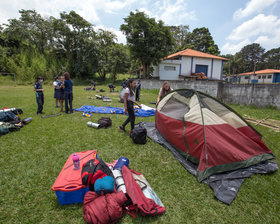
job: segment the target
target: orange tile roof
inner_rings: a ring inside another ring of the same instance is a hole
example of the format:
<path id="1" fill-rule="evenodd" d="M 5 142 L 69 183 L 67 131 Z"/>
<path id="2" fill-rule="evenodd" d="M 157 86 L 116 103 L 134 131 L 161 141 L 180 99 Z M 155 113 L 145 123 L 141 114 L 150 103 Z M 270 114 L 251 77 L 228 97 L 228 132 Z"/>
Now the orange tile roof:
<path id="1" fill-rule="evenodd" d="M 280 73 L 280 70 L 274 69 L 265 69 L 263 70 L 255 71 L 255 75 L 256 74 L 267 74 Z M 238 74 L 243 76 L 244 75 L 253 75 L 254 73 L 254 72 L 248 72 L 246 73 L 242 73 Z"/>
<path id="2" fill-rule="evenodd" d="M 198 57 L 207 58 L 223 60 L 228 60 L 228 59 L 221 57 L 213 55 L 206 53 L 191 49 L 187 49 L 180 51 L 176 53 L 170 55 L 163 59 L 167 60 L 165 59 L 171 59 L 175 57 L 181 56 Z"/>

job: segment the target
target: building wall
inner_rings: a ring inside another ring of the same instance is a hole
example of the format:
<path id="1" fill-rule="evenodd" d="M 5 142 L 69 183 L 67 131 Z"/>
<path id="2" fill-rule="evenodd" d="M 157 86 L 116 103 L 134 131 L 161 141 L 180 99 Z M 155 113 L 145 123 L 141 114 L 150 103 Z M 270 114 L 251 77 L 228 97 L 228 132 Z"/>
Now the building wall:
<path id="1" fill-rule="evenodd" d="M 153 75 L 151 76 L 155 77 L 159 77 L 159 66 L 152 66 L 153 68 Z"/>
<path id="2" fill-rule="evenodd" d="M 220 60 L 215 60 L 214 58 L 213 62 L 213 66 L 212 79 L 217 80 L 222 80 L 222 61 Z"/>
<path id="3" fill-rule="evenodd" d="M 174 89 L 189 88 L 197 90 L 208 94 L 219 99 L 220 100 L 225 103 L 231 104 L 252 105 L 259 107 L 264 107 L 269 105 L 274 106 L 280 109 L 280 84 L 232 84 L 221 81 L 215 80 L 199 80 L 194 81 L 190 80 L 186 81 L 180 80 L 170 81 L 171 87 Z M 162 85 L 163 81 L 157 80 L 142 80 L 142 88 L 149 89 L 160 89 Z"/>
<path id="4" fill-rule="evenodd" d="M 190 73 L 195 73 L 196 65 L 207 65 L 208 67 L 207 75 L 209 79 L 214 79 L 219 80 L 221 79 L 222 65 L 222 61 L 213 59 L 193 57 L 181 57 L 181 59 L 179 60 L 165 60 L 161 62 L 158 66 L 154 66 L 153 78 L 154 77 L 160 77 L 160 80 L 178 80 L 180 75 L 190 76 L 192 74 Z M 175 66 L 177 70 L 171 71 L 166 71 L 164 66 Z"/>
<path id="5" fill-rule="evenodd" d="M 193 57 L 182 57 L 181 61 L 182 63 L 181 71 L 181 75 L 187 76 L 191 75 L 191 58 Z"/>
<path id="6" fill-rule="evenodd" d="M 249 77 L 250 76 L 250 82 L 251 84 L 252 80 L 257 80 L 257 83 L 260 84 L 269 83 L 273 83 L 273 74 L 269 73 L 271 74 L 257 74 L 256 76 L 252 75 L 247 75 L 248 76 L 242 75 L 240 77 L 240 82 L 243 83 L 248 83 L 248 79 L 245 79 L 245 77 Z"/>
<path id="7" fill-rule="evenodd" d="M 159 70 L 160 80 L 177 80 L 180 72 L 181 62 L 182 61 L 174 60 L 167 60 L 159 64 Z M 171 69 L 174 68 L 174 70 Z"/>

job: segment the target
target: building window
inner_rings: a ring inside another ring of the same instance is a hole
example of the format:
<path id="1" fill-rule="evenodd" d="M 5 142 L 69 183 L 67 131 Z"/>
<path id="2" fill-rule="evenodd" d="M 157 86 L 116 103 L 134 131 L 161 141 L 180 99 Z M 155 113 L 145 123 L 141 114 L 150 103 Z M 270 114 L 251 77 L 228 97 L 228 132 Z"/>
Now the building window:
<path id="1" fill-rule="evenodd" d="M 174 66 L 164 66 L 164 70 L 167 71 L 176 71 L 176 67 Z"/>
<path id="2" fill-rule="evenodd" d="M 249 76 L 245 76 L 244 79 L 249 79 Z"/>
<path id="3" fill-rule="evenodd" d="M 258 79 L 261 79 L 261 76 L 258 76 Z"/>
<path id="4" fill-rule="evenodd" d="M 263 75 L 262 78 L 265 79 L 266 79 L 266 75 Z"/>
<path id="5" fill-rule="evenodd" d="M 272 77 L 272 75 L 268 75 L 268 77 L 266 78 L 271 79 Z"/>

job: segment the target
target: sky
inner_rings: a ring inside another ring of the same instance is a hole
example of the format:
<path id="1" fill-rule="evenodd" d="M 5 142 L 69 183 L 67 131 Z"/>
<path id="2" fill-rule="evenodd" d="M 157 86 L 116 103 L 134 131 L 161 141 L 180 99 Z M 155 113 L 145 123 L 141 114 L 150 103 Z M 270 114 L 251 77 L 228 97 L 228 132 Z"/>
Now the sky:
<path id="1" fill-rule="evenodd" d="M 280 47 L 280 0 L 78 0 L 7 0 L 0 0 L 0 24 L 7 23 L 9 19 L 18 19 L 20 15 L 18 11 L 22 9 L 28 10 L 29 9 L 35 10 L 44 17 L 52 16 L 58 18 L 60 13 L 64 11 L 69 12 L 73 10 L 85 19 L 94 25 L 96 30 L 100 28 L 113 32 L 117 35 L 119 43 L 126 43 L 126 38 L 120 30 L 120 25 L 124 23 L 124 18 L 128 17 L 130 12 L 138 10 L 144 12 L 151 18 L 155 18 L 163 21 L 165 25 L 188 25 L 191 31 L 196 28 L 204 27 L 208 28 L 215 42 L 218 46 L 222 55 L 227 54 L 234 54 L 239 51 L 246 45 L 254 43 L 258 43 L 267 51 L 271 49 Z"/>

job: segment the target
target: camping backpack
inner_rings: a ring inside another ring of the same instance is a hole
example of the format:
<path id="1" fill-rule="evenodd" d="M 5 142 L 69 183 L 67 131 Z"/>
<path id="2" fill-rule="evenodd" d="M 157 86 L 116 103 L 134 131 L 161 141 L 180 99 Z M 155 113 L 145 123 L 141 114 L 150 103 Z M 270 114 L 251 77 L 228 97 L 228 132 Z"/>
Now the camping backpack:
<path id="1" fill-rule="evenodd" d="M 147 130 L 143 127 L 140 125 L 139 125 L 135 127 L 132 131 L 130 135 L 130 136 L 132 139 L 134 143 L 139 144 L 145 144 L 146 142 Z"/>
<path id="2" fill-rule="evenodd" d="M 110 117 L 102 117 L 98 120 L 98 124 L 100 125 L 100 128 L 106 128 L 112 126 L 112 119 L 111 121 Z"/>
<path id="3" fill-rule="evenodd" d="M 89 186 L 91 191 L 94 191 L 94 185 L 96 180 L 102 178 L 106 176 L 110 176 L 113 177 L 112 171 L 110 169 L 101 159 L 94 159 L 90 160 L 86 163 L 84 165 L 81 172 L 82 181 L 83 185 L 88 186 Z"/>

